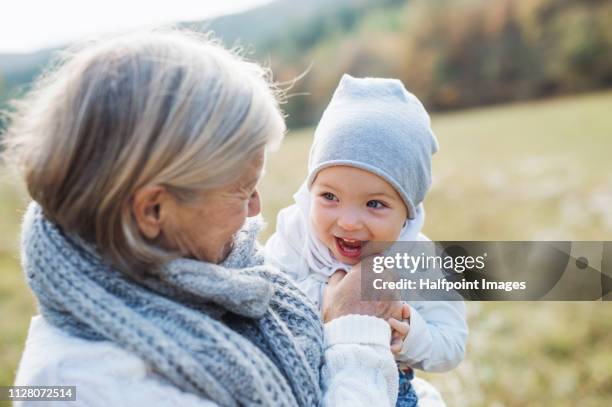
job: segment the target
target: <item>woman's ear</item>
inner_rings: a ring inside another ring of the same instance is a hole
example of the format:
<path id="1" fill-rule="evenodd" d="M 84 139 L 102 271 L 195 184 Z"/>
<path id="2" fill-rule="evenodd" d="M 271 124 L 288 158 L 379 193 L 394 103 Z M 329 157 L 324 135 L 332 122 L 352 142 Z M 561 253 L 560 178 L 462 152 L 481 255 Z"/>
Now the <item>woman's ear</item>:
<path id="1" fill-rule="evenodd" d="M 146 186 L 137 190 L 134 194 L 131 206 L 131 210 L 140 231 L 144 236 L 151 240 L 158 237 L 162 229 L 162 205 L 166 204 L 167 192 L 162 186 Z"/>

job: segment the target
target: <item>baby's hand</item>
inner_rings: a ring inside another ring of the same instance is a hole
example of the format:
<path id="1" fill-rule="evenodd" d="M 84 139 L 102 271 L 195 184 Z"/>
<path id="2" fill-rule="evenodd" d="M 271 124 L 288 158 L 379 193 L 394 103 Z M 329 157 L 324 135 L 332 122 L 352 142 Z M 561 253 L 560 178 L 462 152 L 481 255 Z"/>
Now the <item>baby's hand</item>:
<path id="1" fill-rule="evenodd" d="M 389 318 L 388 322 L 392 329 L 391 352 L 397 355 L 401 350 L 405 339 L 409 331 L 410 308 L 408 304 L 403 304 L 402 309 L 402 322 L 394 318 Z"/>

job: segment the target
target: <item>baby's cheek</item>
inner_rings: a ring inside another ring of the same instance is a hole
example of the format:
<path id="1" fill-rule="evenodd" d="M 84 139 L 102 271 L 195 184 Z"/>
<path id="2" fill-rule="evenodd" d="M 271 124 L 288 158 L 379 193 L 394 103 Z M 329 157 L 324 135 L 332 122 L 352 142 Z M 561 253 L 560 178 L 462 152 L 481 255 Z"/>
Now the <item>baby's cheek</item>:
<path id="1" fill-rule="evenodd" d="M 316 234 L 319 239 L 323 239 L 324 232 L 329 228 L 331 221 L 330 217 L 328 213 L 320 208 L 312 208 L 310 215 L 310 221 Z"/>
<path id="2" fill-rule="evenodd" d="M 379 241 L 396 241 L 398 238 L 401 231 L 401 225 L 394 221 L 390 219 L 378 219 L 373 228 L 374 239 L 372 240 Z"/>

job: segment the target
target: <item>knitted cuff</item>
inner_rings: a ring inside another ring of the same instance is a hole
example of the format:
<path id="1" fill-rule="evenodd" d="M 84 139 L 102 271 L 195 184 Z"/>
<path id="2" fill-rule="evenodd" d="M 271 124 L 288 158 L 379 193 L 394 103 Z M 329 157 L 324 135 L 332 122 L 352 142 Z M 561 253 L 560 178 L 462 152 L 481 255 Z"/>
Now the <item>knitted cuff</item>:
<path id="1" fill-rule="evenodd" d="M 338 344 L 350 344 L 377 345 L 385 347 L 390 347 L 391 331 L 390 327 L 386 321 L 380 318 L 364 315 L 351 314 L 332 320 L 324 325 L 325 348 Z"/>

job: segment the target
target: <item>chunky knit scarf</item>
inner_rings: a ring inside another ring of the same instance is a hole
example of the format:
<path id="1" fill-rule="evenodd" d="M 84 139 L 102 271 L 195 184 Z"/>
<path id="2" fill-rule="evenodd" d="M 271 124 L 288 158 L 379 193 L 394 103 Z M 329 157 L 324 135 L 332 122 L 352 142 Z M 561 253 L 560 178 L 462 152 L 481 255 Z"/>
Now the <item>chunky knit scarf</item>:
<path id="1" fill-rule="evenodd" d="M 91 340 L 108 340 L 139 356 L 157 373 L 178 387 L 225 406 L 317 406 L 321 398 L 319 375 L 323 360 L 322 326 L 316 311 L 301 293 L 278 271 L 264 265 L 255 238 L 262 222 L 249 222 L 237 236 L 232 253 L 221 265 L 186 259 L 174 260 L 151 276 L 136 282 L 104 262 L 92 246 L 75 237 L 63 233 L 61 229 L 46 219 L 39 205 L 31 203 L 25 218 L 22 233 L 22 259 L 28 282 L 38 300 L 40 311 L 47 321 L 71 334 Z"/>

